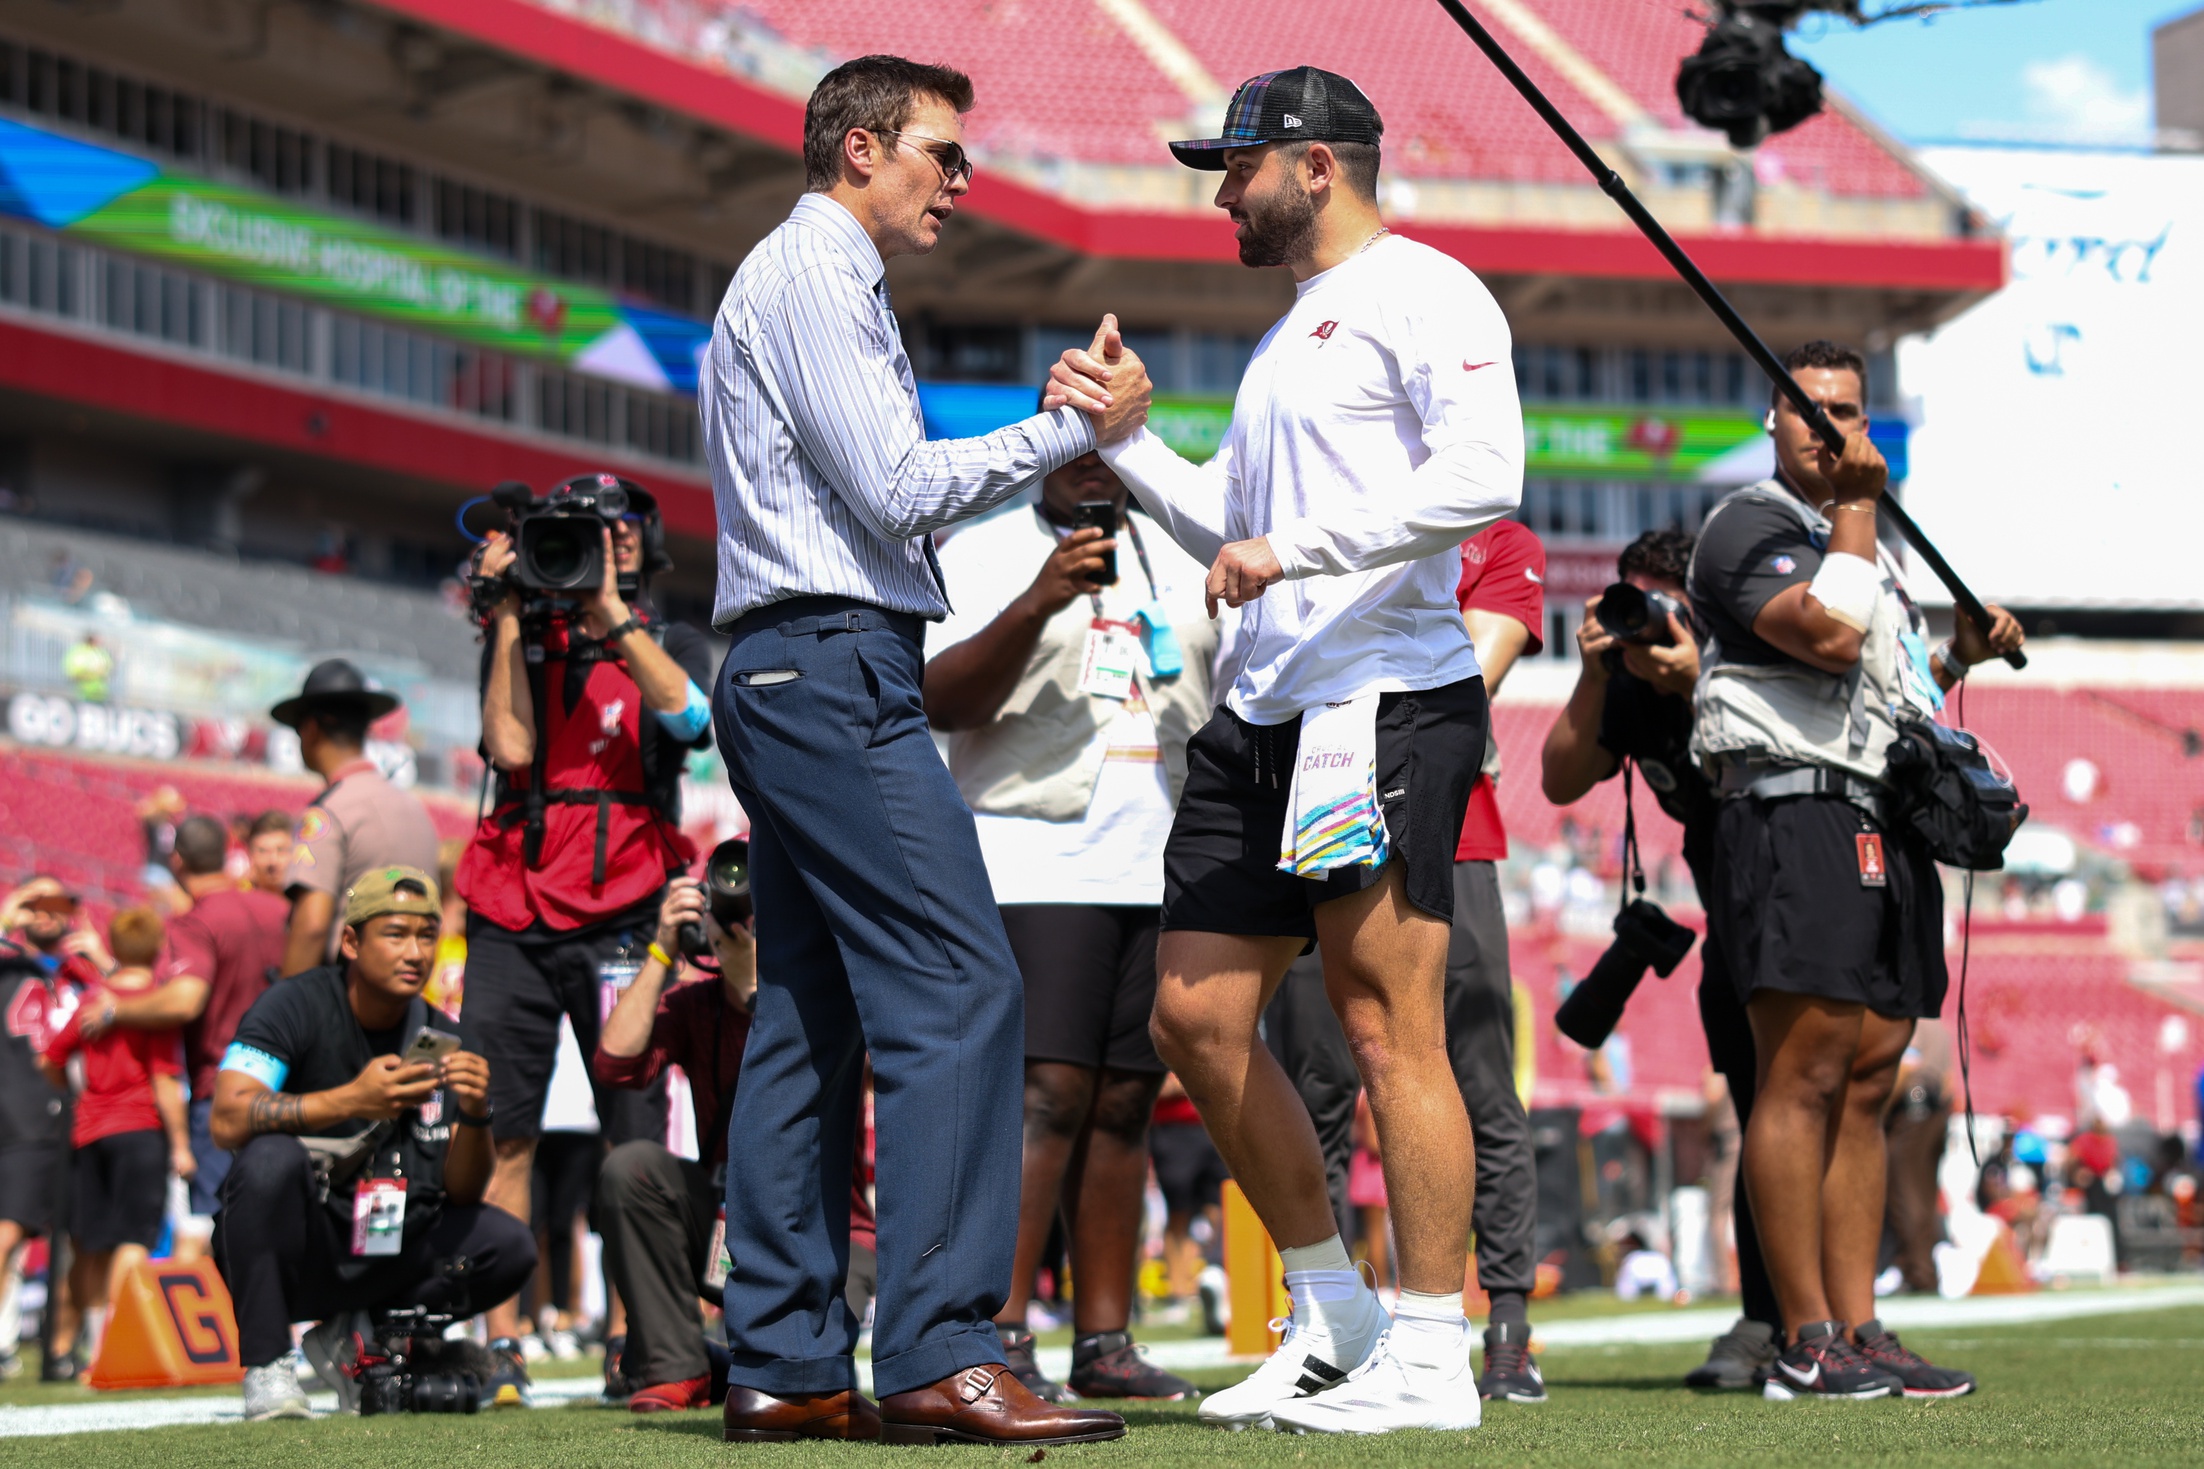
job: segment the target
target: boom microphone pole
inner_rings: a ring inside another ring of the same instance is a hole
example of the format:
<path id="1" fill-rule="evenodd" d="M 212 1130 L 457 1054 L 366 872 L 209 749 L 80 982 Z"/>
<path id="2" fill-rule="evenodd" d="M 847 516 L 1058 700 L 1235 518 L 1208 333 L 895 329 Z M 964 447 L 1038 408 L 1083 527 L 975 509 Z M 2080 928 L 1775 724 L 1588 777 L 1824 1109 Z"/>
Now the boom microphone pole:
<path id="1" fill-rule="evenodd" d="M 1842 454 L 1846 438 L 1682 248 L 1500 44 L 1460 0 L 1438 0 L 1442 7 L 1590 172 L 1599 186 L 1626 214 L 1745 349 L 1777 389 L 1785 395 L 1832 453 Z M 1959 610 L 1987 634 L 1992 624 L 1990 614 L 1898 501 L 1886 493 L 1880 508 L 1949 590 Z M 2018 650 L 2002 655 L 2014 669 L 2026 667 L 2026 654 Z"/>

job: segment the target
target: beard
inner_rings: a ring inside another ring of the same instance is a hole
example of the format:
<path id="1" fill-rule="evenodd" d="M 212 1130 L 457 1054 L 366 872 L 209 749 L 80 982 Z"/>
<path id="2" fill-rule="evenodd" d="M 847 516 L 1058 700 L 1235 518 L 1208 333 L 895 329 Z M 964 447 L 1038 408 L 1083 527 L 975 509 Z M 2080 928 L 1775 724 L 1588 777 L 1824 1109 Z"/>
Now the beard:
<path id="1" fill-rule="evenodd" d="M 1311 253 L 1316 237 L 1318 212 L 1312 195 L 1295 180 L 1288 178 L 1261 200 L 1250 197 L 1242 200 L 1245 233 L 1238 243 L 1242 265 L 1261 268 L 1286 265 Z"/>

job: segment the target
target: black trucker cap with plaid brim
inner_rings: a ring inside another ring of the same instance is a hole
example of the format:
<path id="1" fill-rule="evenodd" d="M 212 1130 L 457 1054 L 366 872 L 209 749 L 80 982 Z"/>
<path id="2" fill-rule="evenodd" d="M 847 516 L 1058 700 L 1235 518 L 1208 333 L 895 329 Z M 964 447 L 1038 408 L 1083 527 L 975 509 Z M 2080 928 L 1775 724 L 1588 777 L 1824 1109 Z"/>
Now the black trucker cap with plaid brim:
<path id="1" fill-rule="evenodd" d="M 1243 83 L 1235 92 L 1227 110 L 1221 137 L 1171 142 L 1168 146 L 1177 160 L 1192 168 L 1223 171 L 1226 150 L 1283 142 L 1380 143 L 1383 124 L 1373 104 L 1354 83 L 1339 75 L 1310 66 L 1262 74 Z"/>

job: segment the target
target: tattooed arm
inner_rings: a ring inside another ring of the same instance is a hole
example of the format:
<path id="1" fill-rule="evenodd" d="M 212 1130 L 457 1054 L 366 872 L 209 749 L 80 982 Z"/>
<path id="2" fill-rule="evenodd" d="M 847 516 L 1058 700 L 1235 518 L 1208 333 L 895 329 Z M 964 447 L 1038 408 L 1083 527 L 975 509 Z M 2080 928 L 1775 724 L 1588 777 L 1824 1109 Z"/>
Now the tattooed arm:
<path id="1" fill-rule="evenodd" d="M 436 1090 L 436 1069 L 425 1064 L 402 1064 L 396 1056 L 376 1056 L 350 1084 L 307 1094 L 274 1091 L 260 1079 L 243 1071 L 226 1069 L 218 1072 L 209 1127 L 216 1145 L 235 1152 L 261 1133 L 320 1135 L 354 1120 L 379 1121 L 396 1117 L 405 1108 L 417 1106 Z"/>

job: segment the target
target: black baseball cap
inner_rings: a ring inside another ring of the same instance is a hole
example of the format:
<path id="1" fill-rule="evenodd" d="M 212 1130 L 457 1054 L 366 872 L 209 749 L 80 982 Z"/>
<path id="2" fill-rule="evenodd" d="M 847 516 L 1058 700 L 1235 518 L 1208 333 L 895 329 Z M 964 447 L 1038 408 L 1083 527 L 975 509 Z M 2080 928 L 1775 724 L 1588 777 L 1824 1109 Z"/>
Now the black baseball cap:
<path id="1" fill-rule="evenodd" d="M 1239 86 L 1228 107 L 1221 137 L 1171 142 L 1169 148 L 1178 162 L 1197 169 L 1223 171 L 1226 150 L 1280 142 L 1310 141 L 1380 144 L 1383 124 L 1373 104 L 1355 84 L 1343 76 L 1310 66 L 1258 75 Z"/>

